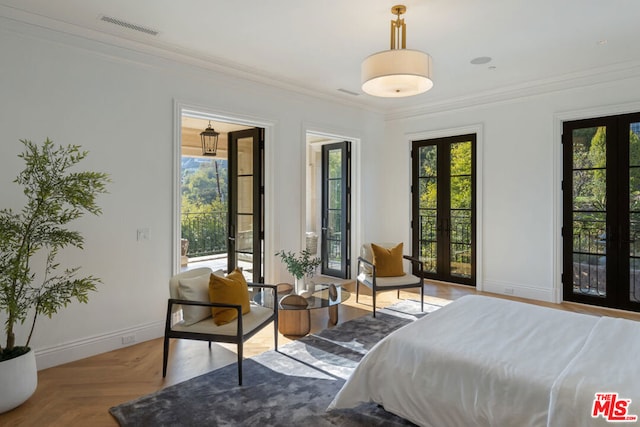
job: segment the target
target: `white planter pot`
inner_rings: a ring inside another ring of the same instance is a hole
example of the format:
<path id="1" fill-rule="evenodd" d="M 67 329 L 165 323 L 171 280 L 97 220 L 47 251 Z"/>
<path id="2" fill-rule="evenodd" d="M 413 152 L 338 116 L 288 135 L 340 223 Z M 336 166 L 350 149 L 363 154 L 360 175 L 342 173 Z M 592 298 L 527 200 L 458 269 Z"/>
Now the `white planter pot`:
<path id="1" fill-rule="evenodd" d="M 306 277 L 304 276 L 301 278 L 295 278 L 294 287 L 294 292 L 295 294 L 300 295 L 304 292 L 306 291 L 306 286 L 305 281 Z"/>
<path id="2" fill-rule="evenodd" d="M 305 297 L 303 298 L 308 298 L 312 295 L 315 290 L 315 286 L 312 282 L 310 277 L 306 276 L 300 279 L 296 279 L 295 284 L 295 294 Z"/>
<path id="3" fill-rule="evenodd" d="M 31 397 L 35 391 L 37 386 L 37 370 L 34 350 L 30 350 L 29 352 L 16 358 L 0 362 L 0 414 L 9 411 L 19 406 Z"/>

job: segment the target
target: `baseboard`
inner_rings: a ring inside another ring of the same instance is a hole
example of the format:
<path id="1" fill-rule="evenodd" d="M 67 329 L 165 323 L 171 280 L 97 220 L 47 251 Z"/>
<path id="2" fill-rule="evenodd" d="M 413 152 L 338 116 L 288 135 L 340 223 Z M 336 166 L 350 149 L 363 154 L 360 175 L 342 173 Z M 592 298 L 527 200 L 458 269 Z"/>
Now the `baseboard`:
<path id="1" fill-rule="evenodd" d="M 554 303 L 556 302 L 554 289 L 550 288 L 546 289 L 499 281 L 485 280 L 483 283 L 483 291 L 498 294 L 530 299 Z"/>
<path id="2" fill-rule="evenodd" d="M 62 344 L 35 350 L 37 369 L 41 370 L 92 356 L 114 350 L 126 347 L 142 342 L 162 337 L 164 333 L 164 322 L 152 322 L 134 327 L 120 330 L 100 335 L 90 337 Z"/>

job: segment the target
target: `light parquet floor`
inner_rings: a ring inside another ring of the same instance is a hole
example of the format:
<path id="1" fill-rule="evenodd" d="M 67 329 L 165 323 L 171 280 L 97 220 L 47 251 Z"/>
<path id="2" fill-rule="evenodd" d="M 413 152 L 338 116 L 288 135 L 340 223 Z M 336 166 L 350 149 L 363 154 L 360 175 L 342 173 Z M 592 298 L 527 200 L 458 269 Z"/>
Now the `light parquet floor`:
<path id="1" fill-rule="evenodd" d="M 157 339 L 74 362 L 40 371 L 36 393 L 22 406 L 0 416 L 0 426 L 118 426 L 107 410 L 111 407 L 153 392 L 236 361 L 235 346 L 212 345 L 210 352 L 206 343 L 183 340 L 172 340 L 167 377 L 162 379 L 162 339 Z M 425 302 L 442 305 L 466 295 L 478 293 L 470 287 L 436 283 L 427 285 Z M 340 322 L 366 315 L 371 312 L 371 298 L 366 294 L 361 296 L 359 305 L 355 301 L 355 293 L 351 298 L 339 307 Z M 632 313 L 567 303 L 559 305 L 533 302 L 542 305 L 572 311 L 599 315 L 603 314 L 640 320 L 640 313 Z M 245 344 L 245 357 L 250 357 L 273 348 L 273 328 L 268 327 Z M 312 332 L 329 327 L 329 320 L 327 310 L 311 310 Z M 396 291 L 379 293 L 378 306 L 383 307 L 396 301 Z M 401 292 L 401 298 L 420 298 L 410 292 Z M 279 345 L 285 345 L 291 339 L 279 335 Z"/>

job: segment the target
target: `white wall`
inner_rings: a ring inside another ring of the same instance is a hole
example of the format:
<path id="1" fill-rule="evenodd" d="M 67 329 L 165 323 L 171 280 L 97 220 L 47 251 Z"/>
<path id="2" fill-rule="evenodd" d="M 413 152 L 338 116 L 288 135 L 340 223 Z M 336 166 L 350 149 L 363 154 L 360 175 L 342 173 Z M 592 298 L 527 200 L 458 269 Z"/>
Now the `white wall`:
<path id="1" fill-rule="evenodd" d="M 288 250 L 300 250 L 304 229 L 305 133 L 309 130 L 358 137 L 361 141 L 360 219 L 353 225 L 361 230 L 362 241 L 410 241 L 410 176 L 409 143 L 413 135 L 479 125 L 482 129 L 483 151 L 477 154 L 482 167 L 481 270 L 479 288 L 500 293 L 511 287 L 516 295 L 555 301 L 559 290 L 558 251 L 558 212 L 559 118 L 623 112 L 640 98 L 640 77 L 482 105 L 384 121 L 380 115 L 250 81 L 243 80 L 97 42 L 93 42 L 0 18 L 0 127 L 3 139 L 0 145 L 0 207 L 20 208 L 23 201 L 21 190 L 11 183 L 23 165 L 16 156 L 21 150 L 20 137 L 42 142 L 46 136 L 61 144 L 80 144 L 91 153 L 82 166 L 111 174 L 110 193 L 99 200 L 105 214 L 100 217 L 86 217 L 76 225 L 86 238 L 85 251 L 66 251 L 60 259 L 65 264 L 82 266 L 82 271 L 102 278 L 104 283 L 86 305 L 75 303 L 51 319 L 41 318 L 32 344 L 37 354 L 40 369 L 122 346 L 121 336 L 134 333 L 139 341 L 161 336 L 167 296 L 167 281 L 172 271 L 172 181 L 174 106 L 176 100 L 230 116 L 253 117 L 273 124 L 273 162 L 270 166 L 273 194 L 267 195 L 273 207 L 272 247 Z M 136 242 L 136 229 L 149 228 L 150 241 Z M 267 271 L 267 280 L 278 280 L 285 270 Z"/>
<path id="2" fill-rule="evenodd" d="M 364 144 L 375 144 L 382 132 L 383 118 L 373 113 L 269 86 L 218 74 L 210 71 L 0 18 L 0 127 L 3 141 L 0 145 L 0 206 L 18 208 L 23 204 L 21 189 L 11 183 L 24 164 L 15 156 L 23 149 L 18 139 L 24 138 L 39 142 L 48 137 L 61 144 L 81 144 L 90 154 L 81 167 L 111 174 L 110 194 L 100 197 L 103 216 L 84 218 L 75 225 L 85 238 L 85 251 L 68 250 L 59 258 L 63 265 L 82 266 L 82 273 L 102 278 L 103 284 L 86 305 L 75 303 L 49 319 L 40 318 L 32 344 L 37 353 L 39 369 L 120 347 L 122 335 L 136 334 L 137 342 L 162 335 L 168 293 L 167 284 L 172 271 L 172 176 L 174 133 L 174 103 L 179 101 L 231 116 L 254 117 L 273 124 L 273 164 L 266 166 L 271 173 L 273 195 L 269 194 L 272 207 L 273 235 L 267 237 L 276 249 L 299 250 L 304 223 L 303 208 L 305 145 L 303 123 L 326 124 L 329 131 L 338 128 L 361 137 Z M 136 241 L 137 228 L 149 228 L 149 241 Z M 267 274 L 267 279 L 277 280 L 284 270 L 277 268 Z M 25 328 L 21 328 L 18 343 L 26 338 Z"/>
<path id="3" fill-rule="evenodd" d="M 561 298 L 560 194 L 561 154 L 560 132 L 562 120 L 592 117 L 640 110 L 640 76 L 607 83 L 558 91 L 472 107 L 419 115 L 414 117 L 394 119 L 387 122 L 384 144 L 395 144 L 398 150 L 388 150 L 382 145 L 368 152 L 369 158 L 364 162 L 379 163 L 385 159 L 393 164 L 387 167 L 394 173 L 378 174 L 369 184 L 371 188 L 377 188 L 384 196 L 379 199 L 376 208 L 388 218 L 372 238 L 396 241 L 398 235 L 403 236 L 405 242 L 410 242 L 410 229 L 406 219 L 410 217 L 410 194 L 408 188 L 410 181 L 409 144 L 416 135 L 432 132 L 453 135 L 458 134 L 455 129 L 477 125 L 482 128 L 482 152 L 477 153 L 481 168 L 481 198 L 479 203 L 482 220 L 478 225 L 482 238 L 477 244 L 481 262 L 477 288 L 496 293 L 506 293 L 504 289 L 511 289 L 516 296 L 559 302 Z"/>

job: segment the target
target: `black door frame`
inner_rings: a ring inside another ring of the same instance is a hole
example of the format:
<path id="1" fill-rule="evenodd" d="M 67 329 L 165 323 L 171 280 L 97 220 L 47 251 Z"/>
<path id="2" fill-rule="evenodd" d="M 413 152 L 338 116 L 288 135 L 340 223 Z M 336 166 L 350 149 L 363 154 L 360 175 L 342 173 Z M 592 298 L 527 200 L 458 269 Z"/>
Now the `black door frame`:
<path id="1" fill-rule="evenodd" d="M 264 190 L 265 186 L 264 179 L 264 128 L 253 128 L 228 133 L 229 182 L 228 231 L 228 243 L 227 248 L 228 264 L 227 271 L 232 271 L 237 264 L 237 248 L 236 241 L 237 217 L 246 213 L 238 212 L 238 203 L 237 180 L 238 176 L 237 141 L 243 138 L 253 138 L 253 160 L 252 171 L 253 181 L 252 208 L 253 221 L 252 228 L 253 232 L 252 243 L 252 261 L 253 276 L 251 281 L 257 283 L 264 283 Z"/>
<path id="2" fill-rule="evenodd" d="M 350 254 L 351 242 L 351 145 L 349 140 L 341 142 L 322 145 L 322 192 L 321 215 L 321 274 L 329 276 L 347 279 L 351 278 L 351 258 Z M 330 209 L 329 204 L 329 193 L 327 184 L 330 178 L 328 175 L 329 158 L 328 153 L 332 150 L 341 150 L 342 154 L 341 173 L 341 243 L 340 248 L 342 256 L 340 270 L 333 269 L 329 267 L 329 223 L 328 214 Z"/>
<path id="3" fill-rule="evenodd" d="M 630 250 L 629 181 L 629 125 L 640 121 L 640 112 L 620 115 L 565 121 L 562 125 L 563 164 L 562 183 L 562 209 L 563 225 L 561 229 L 563 266 L 562 280 L 563 286 L 563 300 L 613 308 L 640 311 L 640 303 L 631 301 L 630 294 L 630 273 L 629 254 Z M 606 293 L 604 297 L 573 292 L 573 271 L 574 240 L 573 225 L 573 153 L 572 134 L 573 130 L 591 127 L 606 127 L 606 191 L 607 195 L 606 208 L 606 234 L 604 238 L 606 266 L 605 278 Z"/>
<path id="4" fill-rule="evenodd" d="M 411 188 L 412 198 L 412 219 L 411 223 L 412 235 L 412 255 L 420 258 L 420 221 L 419 186 L 419 156 L 417 152 L 420 147 L 431 145 L 437 146 L 437 162 L 438 176 L 448 179 L 438 179 L 437 184 L 438 203 L 437 210 L 437 262 L 436 273 L 425 272 L 423 277 L 432 279 L 468 285 L 476 287 L 477 275 L 477 214 L 476 209 L 477 167 L 476 163 L 477 141 L 477 133 L 466 134 L 412 141 L 411 154 L 412 172 L 412 184 Z M 471 190 L 472 195 L 471 206 L 471 273 L 469 278 L 451 275 L 450 268 L 450 245 L 451 241 L 450 198 L 445 196 L 450 194 L 450 152 L 449 147 L 454 143 L 471 141 Z"/>

